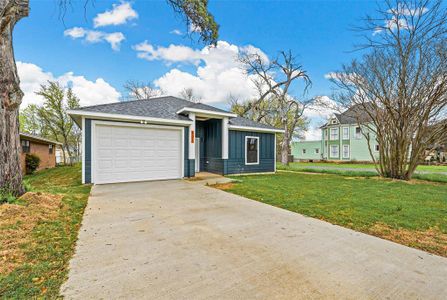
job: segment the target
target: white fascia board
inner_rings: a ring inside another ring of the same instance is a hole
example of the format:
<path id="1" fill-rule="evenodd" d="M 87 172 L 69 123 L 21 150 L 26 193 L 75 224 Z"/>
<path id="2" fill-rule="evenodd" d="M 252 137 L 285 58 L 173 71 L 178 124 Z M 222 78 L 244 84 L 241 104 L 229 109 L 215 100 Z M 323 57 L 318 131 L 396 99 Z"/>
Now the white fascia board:
<path id="1" fill-rule="evenodd" d="M 243 126 L 229 125 L 229 129 L 231 130 L 246 131 L 260 132 L 273 133 L 284 133 L 285 131 L 286 130 L 280 129 L 271 129 L 265 128 L 249 127 Z"/>
<path id="2" fill-rule="evenodd" d="M 210 115 L 214 116 L 229 117 L 237 117 L 237 115 L 233 113 L 223 112 L 218 112 L 210 110 L 207 110 L 192 108 L 185 107 L 176 112 L 178 114 L 192 112 L 200 114 Z"/>
<path id="3" fill-rule="evenodd" d="M 157 118 L 142 116 L 125 115 L 117 114 L 103 113 L 93 112 L 74 110 L 68 110 L 67 113 L 71 116 L 82 116 L 86 118 L 92 118 L 106 120 L 132 121 L 144 121 L 156 123 L 161 124 L 184 125 L 189 125 L 193 123 L 192 121 L 180 120 L 173 120 L 169 119 Z"/>

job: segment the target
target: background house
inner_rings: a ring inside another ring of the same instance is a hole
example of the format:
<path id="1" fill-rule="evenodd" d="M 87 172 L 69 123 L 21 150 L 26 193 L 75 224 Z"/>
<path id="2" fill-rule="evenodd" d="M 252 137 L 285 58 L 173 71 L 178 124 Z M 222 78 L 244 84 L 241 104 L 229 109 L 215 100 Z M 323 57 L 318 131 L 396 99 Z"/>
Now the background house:
<path id="1" fill-rule="evenodd" d="M 293 142 L 292 144 L 291 153 L 293 156 L 295 161 L 296 160 L 306 160 L 310 161 L 321 160 L 323 155 L 322 150 L 322 140 L 318 140 L 314 141 L 307 141 Z"/>
<path id="2" fill-rule="evenodd" d="M 62 144 L 58 142 L 54 141 L 34 135 L 26 133 L 20 133 L 21 156 L 20 154 L 22 170 L 24 174 L 26 171 L 25 160 L 26 154 L 34 154 L 40 158 L 40 162 L 39 166 L 37 170 L 55 167 L 56 165 L 56 151 Z"/>
<path id="3" fill-rule="evenodd" d="M 295 160 L 300 160 L 317 159 L 315 158 L 309 158 L 316 153 L 309 153 L 307 149 L 310 145 L 315 148 L 318 143 L 321 145 L 321 152 L 320 159 L 335 161 L 372 161 L 367 140 L 362 132 L 368 131 L 368 127 L 361 125 L 368 122 L 368 117 L 359 106 L 355 106 L 340 114 L 335 114 L 329 119 L 327 123 L 320 127 L 322 136 L 321 140 L 309 142 L 303 141 L 292 143 L 292 151 Z M 370 135 L 371 139 L 371 148 L 374 156 L 379 156 L 379 148 L 374 135 L 371 131 Z M 306 149 L 305 153 L 303 153 L 303 149 Z"/>

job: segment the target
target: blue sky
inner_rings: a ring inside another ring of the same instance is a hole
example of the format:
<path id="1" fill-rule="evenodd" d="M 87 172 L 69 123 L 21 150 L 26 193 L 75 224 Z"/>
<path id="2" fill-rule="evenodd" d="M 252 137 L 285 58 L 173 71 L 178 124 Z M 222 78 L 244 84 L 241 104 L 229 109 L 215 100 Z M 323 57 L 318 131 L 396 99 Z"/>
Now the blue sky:
<path id="1" fill-rule="evenodd" d="M 356 32 L 349 30 L 367 13 L 373 13 L 376 6 L 375 1 L 227 1 L 209 0 L 209 8 L 220 26 L 219 37 L 220 43 L 216 51 L 203 52 L 204 45 L 188 38 L 184 33 L 188 31 L 180 16 L 176 15 L 164 0 L 154 1 L 98 1 L 90 2 L 84 15 L 83 1 L 74 1 L 73 7 L 68 9 L 63 22 L 59 17 L 59 9 L 56 0 L 30 1 L 30 16 L 17 23 L 14 35 L 15 53 L 23 88 L 26 95 L 23 105 L 40 101 L 33 93 L 46 79 L 56 79 L 67 85 L 73 86 L 84 105 L 116 101 L 124 94 L 122 86 L 126 80 L 138 80 L 153 83 L 173 95 L 183 88 L 192 87 L 203 98 L 203 102 L 225 107 L 228 93 L 240 93 L 240 98 L 248 95 L 243 91 L 249 83 L 242 80 L 235 70 L 235 63 L 230 61 L 233 54 L 249 46 L 254 47 L 269 57 L 273 57 L 281 50 L 292 50 L 309 74 L 313 84 L 306 97 L 318 95 L 332 95 L 331 85 L 324 75 L 338 69 L 358 54 L 351 52 L 355 43 L 360 41 Z M 112 46 L 110 41 L 124 40 Z M 296 95 L 301 96 L 301 90 L 295 90 Z M 92 41 L 85 40 L 90 33 Z M 137 57 L 138 53 L 146 58 Z M 107 11 L 109 15 L 100 15 Z M 182 32 L 180 36 L 174 30 Z"/>

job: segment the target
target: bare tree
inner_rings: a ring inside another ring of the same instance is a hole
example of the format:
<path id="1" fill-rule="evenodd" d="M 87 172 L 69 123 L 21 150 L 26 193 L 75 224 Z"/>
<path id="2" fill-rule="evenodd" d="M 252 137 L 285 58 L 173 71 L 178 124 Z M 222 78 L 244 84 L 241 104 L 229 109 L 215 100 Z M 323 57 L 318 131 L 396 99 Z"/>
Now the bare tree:
<path id="1" fill-rule="evenodd" d="M 12 41 L 13 31 L 17 22 L 23 18 L 28 16 L 29 10 L 29 0 L 0 0 L 0 164 L 0 190 L 6 190 L 15 195 L 19 195 L 23 193 L 21 165 L 19 155 L 20 151 L 19 126 L 19 108 L 23 97 L 23 93 L 20 89 L 18 76 L 14 57 Z M 208 0 L 202 0 L 195 1 L 187 0 L 166 0 L 173 10 L 183 16 L 187 25 L 191 24 L 198 29 L 197 33 L 202 41 L 208 44 L 216 44 L 218 37 L 218 26 L 213 17 L 208 10 Z M 73 0 L 55 0 L 59 5 L 63 16 L 66 10 L 70 5 Z M 86 4 L 90 0 L 82 0 Z"/>
<path id="2" fill-rule="evenodd" d="M 362 126 L 372 158 L 377 165 L 377 170 L 381 176 L 407 180 L 411 178 L 427 147 L 437 142 L 447 129 L 445 122 L 439 122 L 445 115 L 447 104 L 447 12 L 441 1 L 417 0 L 409 0 L 393 1 L 389 0 L 377 9 L 377 16 L 366 18 L 365 26 L 359 29 L 369 32 L 365 35 L 366 43 L 360 46 L 368 51 L 360 60 L 354 60 L 349 65 L 345 65 L 342 70 L 334 75 L 333 81 L 340 90 L 337 100 L 352 111 L 353 115 Z M 375 158 L 371 150 L 371 141 L 379 143 L 379 157 Z"/>
<path id="3" fill-rule="evenodd" d="M 196 94 L 194 90 L 191 88 L 186 88 L 182 90 L 180 94 L 180 97 L 191 102 L 197 103 L 201 103 L 200 102 L 202 98 Z"/>
<path id="4" fill-rule="evenodd" d="M 124 84 L 124 88 L 127 92 L 128 96 L 126 97 L 130 100 L 139 100 L 148 99 L 161 96 L 164 94 L 162 90 L 156 88 L 150 83 L 146 83 L 139 81 L 129 80 Z"/>
<path id="5" fill-rule="evenodd" d="M 291 95 L 290 91 L 293 86 L 300 81 L 304 81 L 304 93 L 311 84 L 311 80 L 293 55 L 291 51 L 281 51 L 278 57 L 268 62 L 258 54 L 244 54 L 239 58 L 248 74 L 254 75 L 254 84 L 258 91 L 259 97 L 253 101 L 249 101 L 242 106 L 238 108 L 239 114 L 243 116 L 247 116 L 259 122 L 263 122 L 272 117 L 278 121 L 275 125 L 284 129 L 284 133 L 281 144 L 281 162 L 288 165 L 288 156 L 290 152 L 290 144 L 293 137 L 296 132 L 297 125 L 303 125 L 303 115 L 304 111 L 311 101 L 303 101 Z"/>

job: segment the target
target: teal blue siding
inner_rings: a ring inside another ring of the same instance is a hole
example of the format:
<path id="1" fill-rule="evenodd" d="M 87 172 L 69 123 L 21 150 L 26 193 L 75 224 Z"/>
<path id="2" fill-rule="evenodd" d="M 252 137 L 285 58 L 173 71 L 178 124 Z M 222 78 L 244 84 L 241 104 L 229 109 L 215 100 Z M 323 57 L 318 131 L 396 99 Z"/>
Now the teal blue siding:
<path id="1" fill-rule="evenodd" d="M 185 126 L 184 131 L 184 177 L 194 177 L 195 175 L 195 160 L 193 159 L 189 159 L 189 128 Z"/>
<path id="2" fill-rule="evenodd" d="M 226 175 L 227 174 L 256 173 L 257 172 L 275 172 L 275 133 L 263 133 L 243 131 L 237 131 L 229 130 L 229 159 L 223 163 L 223 167 Z M 245 136 L 254 136 L 259 137 L 259 164 L 255 165 L 245 165 Z"/>
<path id="3" fill-rule="evenodd" d="M 85 169 L 85 183 L 91 183 L 91 165 L 92 161 L 91 144 L 91 120 L 89 119 L 85 119 L 85 128 L 83 128 L 83 129 L 85 133 L 85 142 L 84 140 L 85 146 L 85 165 L 83 166 Z"/>
<path id="4" fill-rule="evenodd" d="M 206 121 L 197 121 L 196 126 L 196 137 L 200 139 L 200 170 L 220 174 L 224 174 L 224 162 L 222 158 L 222 121 L 217 119 L 213 119 Z"/>

